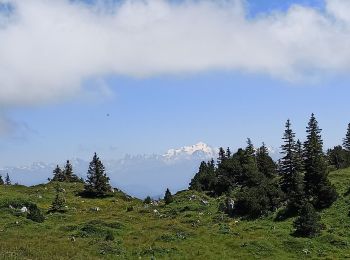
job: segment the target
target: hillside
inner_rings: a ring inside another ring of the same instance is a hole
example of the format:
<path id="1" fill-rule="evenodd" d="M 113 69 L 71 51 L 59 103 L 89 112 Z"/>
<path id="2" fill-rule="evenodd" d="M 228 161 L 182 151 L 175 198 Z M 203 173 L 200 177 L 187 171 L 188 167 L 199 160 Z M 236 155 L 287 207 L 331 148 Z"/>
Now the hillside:
<path id="1" fill-rule="evenodd" d="M 54 184 L 48 184 L 31 187 L 17 186 L 0 186 L 0 259 L 152 259 L 219 259 L 287 259 L 302 258 L 341 259 L 350 258 L 350 235 L 349 198 L 345 195 L 350 185 L 350 169 L 331 172 L 329 176 L 341 196 L 332 207 L 322 212 L 322 221 L 325 225 L 322 235 L 313 239 L 292 237 L 292 219 L 282 222 L 273 222 L 273 216 L 253 221 L 230 219 L 218 211 L 219 199 L 213 199 L 199 193 L 188 191 L 178 192 L 173 203 L 166 206 L 162 202 L 158 205 L 144 205 L 142 201 L 130 197 L 120 192 L 116 192 L 113 197 L 102 199 L 88 199 L 79 197 L 77 193 L 82 190 L 82 184 L 64 184 L 69 210 L 65 213 L 45 214 L 46 218 L 45 223 L 37 223 L 27 219 L 24 214 L 16 213 L 7 206 L 20 201 L 30 201 L 35 203 L 46 213 L 54 197 Z"/>

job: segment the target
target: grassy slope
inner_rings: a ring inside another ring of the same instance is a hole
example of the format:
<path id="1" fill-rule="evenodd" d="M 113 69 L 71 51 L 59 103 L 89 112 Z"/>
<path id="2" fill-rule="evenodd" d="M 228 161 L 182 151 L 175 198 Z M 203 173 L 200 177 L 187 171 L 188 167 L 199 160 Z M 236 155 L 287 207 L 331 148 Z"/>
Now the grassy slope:
<path id="1" fill-rule="evenodd" d="M 65 184 L 69 209 L 66 214 L 48 214 L 45 223 L 35 223 L 22 216 L 15 216 L 7 209 L 0 209 L 0 259 L 130 259 L 150 259 L 153 255 L 157 259 L 259 259 L 279 259 L 308 258 L 339 259 L 350 258 L 350 239 L 349 197 L 343 195 L 350 186 L 350 169 L 330 173 L 330 177 L 340 194 L 339 200 L 329 209 L 322 212 L 322 220 L 326 227 L 321 236 L 314 239 L 296 238 L 290 235 L 292 220 L 281 222 L 274 222 L 272 217 L 249 222 L 233 219 L 229 219 L 217 211 L 218 200 L 208 198 L 201 194 L 187 191 L 178 193 L 175 198 L 175 202 L 168 206 L 163 205 L 146 208 L 139 200 L 129 199 L 121 193 L 116 193 L 114 197 L 103 199 L 87 199 L 76 196 L 76 192 L 83 188 L 79 184 Z M 41 209 L 48 210 L 54 195 L 54 189 L 52 184 L 29 187 L 18 186 L 0 187 L 0 201 L 10 198 L 21 198 L 28 199 L 38 204 Z M 113 232 L 115 241 L 105 241 L 107 232 Z M 209 206 L 202 205 L 201 199 L 209 200 Z M 91 211 L 91 207 L 100 207 L 102 211 Z M 134 211 L 126 212 L 128 206 L 134 206 Z M 188 200 L 192 194 L 196 194 L 196 199 Z M 71 239 L 74 235 L 75 241 Z"/>

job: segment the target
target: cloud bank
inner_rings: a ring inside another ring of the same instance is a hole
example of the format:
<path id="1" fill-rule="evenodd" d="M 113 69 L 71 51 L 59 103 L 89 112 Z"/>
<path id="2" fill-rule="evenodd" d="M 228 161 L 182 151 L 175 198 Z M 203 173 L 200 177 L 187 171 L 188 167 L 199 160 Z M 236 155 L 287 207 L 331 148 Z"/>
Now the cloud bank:
<path id="1" fill-rule="evenodd" d="M 273 12 L 253 18 L 247 18 L 245 2 L 239 0 L 225 1 L 186 1 L 174 4 L 164 0 L 129 0 L 116 4 L 111 1 L 102 1 L 92 5 L 64 0 L 0 0 L 0 4 L 10 6 L 7 11 L 0 11 L 0 104 L 11 105 L 36 104 L 79 93 L 83 81 L 90 78 L 98 78 L 107 75 L 119 75 L 133 77 L 149 77 L 166 74 L 194 73 L 215 70 L 241 71 L 251 73 L 260 73 L 287 80 L 293 80 L 305 77 L 310 73 L 347 73 L 350 69 L 350 2 L 346 0 L 327 0 L 324 11 L 294 4 L 287 12 Z"/>

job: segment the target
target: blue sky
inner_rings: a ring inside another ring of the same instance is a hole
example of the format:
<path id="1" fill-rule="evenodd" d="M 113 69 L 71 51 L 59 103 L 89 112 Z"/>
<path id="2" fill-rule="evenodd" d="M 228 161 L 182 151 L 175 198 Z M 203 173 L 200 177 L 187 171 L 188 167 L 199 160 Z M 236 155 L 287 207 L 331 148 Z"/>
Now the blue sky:
<path id="1" fill-rule="evenodd" d="M 214 146 L 229 146 L 235 148 L 245 145 L 246 138 L 250 137 L 257 146 L 264 142 L 269 146 L 280 147 L 285 121 L 290 118 L 297 136 L 303 140 L 306 125 L 311 113 L 315 113 L 323 132 L 326 148 L 340 143 L 345 134 L 347 124 L 350 120 L 348 99 L 350 91 L 348 86 L 350 82 L 343 69 L 308 67 L 302 69 L 316 74 L 315 80 L 304 77 L 304 70 L 301 79 L 292 80 L 287 76 L 272 75 L 261 70 L 216 68 L 196 71 L 169 73 L 155 73 L 155 75 L 121 75 L 113 72 L 103 73 L 97 77 L 88 74 L 73 94 L 43 98 L 37 101 L 34 97 L 29 101 L 22 97 L 3 106 L 2 115 L 11 126 L 10 130 L 0 136 L 1 157 L 0 166 L 28 164 L 35 161 L 54 162 L 61 162 L 68 158 L 78 157 L 88 159 L 96 151 L 105 159 L 119 158 L 126 154 L 163 153 L 168 149 L 196 143 L 202 141 Z M 248 12 L 253 18 L 263 13 L 268 14 L 278 10 L 286 13 L 290 5 L 301 4 L 322 13 L 324 2 L 319 0 L 309 1 L 272 1 L 250 0 Z"/>

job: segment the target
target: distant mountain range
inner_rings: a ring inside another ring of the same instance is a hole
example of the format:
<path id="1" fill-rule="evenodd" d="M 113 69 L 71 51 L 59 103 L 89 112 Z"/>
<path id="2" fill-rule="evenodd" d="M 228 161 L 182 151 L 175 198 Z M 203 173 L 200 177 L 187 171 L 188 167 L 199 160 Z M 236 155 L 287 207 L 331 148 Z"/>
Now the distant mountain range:
<path id="1" fill-rule="evenodd" d="M 174 191 L 187 188 L 188 184 L 198 169 L 200 162 L 204 160 L 217 159 L 217 149 L 212 147 L 202 142 L 200 142 L 194 145 L 182 147 L 178 149 L 169 149 L 164 155 L 137 155 L 135 156 L 127 155 L 122 159 L 103 161 L 108 175 L 111 180 L 111 184 L 133 196 L 142 198 L 148 195 L 155 197 L 162 196 L 167 187 Z M 46 182 L 53 175 L 52 171 L 57 165 L 53 163 L 48 163 L 36 162 L 29 166 L 17 167 L 8 167 L 0 169 L 0 174 L 4 176 L 8 172 L 13 183 L 17 182 L 26 185 L 34 185 Z M 72 159 L 71 161 L 75 173 L 79 176 L 85 178 L 89 163 L 89 161 L 78 159 Z"/>
<path id="2" fill-rule="evenodd" d="M 190 181 L 198 170 L 201 161 L 215 159 L 218 157 L 218 149 L 210 146 L 202 142 L 200 142 L 194 145 L 186 146 L 176 149 L 169 149 L 164 155 L 127 155 L 121 159 L 103 161 L 107 173 L 111 180 L 112 186 L 122 190 L 133 196 L 141 198 L 149 195 L 156 198 L 162 196 L 167 187 L 173 192 L 187 188 Z M 56 163 L 48 163 L 36 162 L 29 166 L 17 167 L 8 167 L 0 169 L 0 174 L 4 176 L 9 173 L 12 182 L 30 186 L 46 182 L 53 175 L 52 171 L 56 167 Z M 86 178 L 89 161 L 81 159 L 72 159 L 71 161 L 75 173 L 80 177 Z M 270 155 L 275 159 L 278 154 L 275 149 L 269 148 Z"/>

